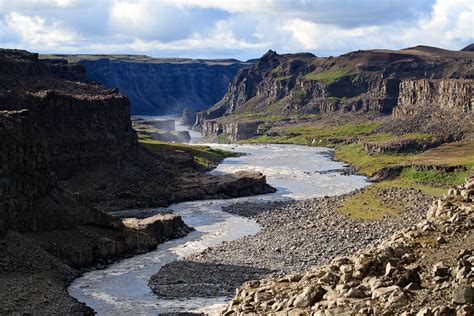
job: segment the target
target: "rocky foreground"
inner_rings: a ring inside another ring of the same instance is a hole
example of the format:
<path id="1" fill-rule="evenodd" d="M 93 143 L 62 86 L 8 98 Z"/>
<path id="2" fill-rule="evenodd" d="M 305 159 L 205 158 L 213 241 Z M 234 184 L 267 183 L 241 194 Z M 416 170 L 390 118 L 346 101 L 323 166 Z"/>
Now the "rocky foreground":
<path id="1" fill-rule="evenodd" d="M 226 211 L 255 219 L 263 226 L 263 230 L 255 236 L 249 236 L 208 249 L 204 252 L 164 266 L 151 280 L 150 285 L 156 294 L 165 297 L 195 297 L 230 296 L 234 294 L 236 288 L 246 281 L 268 277 L 279 277 L 292 272 L 303 272 L 316 265 L 327 264 L 335 257 L 351 254 L 368 245 L 372 245 L 401 229 L 413 225 L 421 220 L 432 199 L 413 189 L 398 189 L 391 188 L 380 192 L 386 204 L 403 200 L 410 206 L 399 216 L 388 216 L 372 221 L 355 219 L 336 211 L 344 199 L 356 193 L 333 197 L 326 197 L 299 201 L 262 204 L 243 203 L 230 206 Z"/>
<path id="2" fill-rule="evenodd" d="M 443 198 L 434 203 L 427 213 L 424 220 L 413 226 L 411 221 L 406 223 L 405 228 L 379 244 L 359 251 L 351 256 L 338 257 L 329 264 L 303 273 L 294 273 L 281 278 L 274 278 L 258 281 L 249 281 L 239 288 L 234 298 L 221 313 L 227 315 L 349 315 L 355 314 L 382 315 L 400 314 L 405 315 L 472 315 L 474 311 L 474 276 L 472 266 L 474 262 L 473 250 L 474 246 L 473 222 L 474 216 L 474 172 L 463 186 L 451 189 Z"/>

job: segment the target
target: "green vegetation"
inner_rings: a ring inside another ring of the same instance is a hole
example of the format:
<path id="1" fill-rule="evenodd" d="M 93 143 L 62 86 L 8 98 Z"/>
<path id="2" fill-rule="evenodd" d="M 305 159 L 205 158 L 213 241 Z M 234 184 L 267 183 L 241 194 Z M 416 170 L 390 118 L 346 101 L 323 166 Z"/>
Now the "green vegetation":
<path id="1" fill-rule="evenodd" d="M 292 93 L 293 96 L 298 97 L 303 97 L 305 96 L 305 92 L 301 89 L 295 89 L 297 88 L 293 89 L 291 93 Z"/>
<path id="2" fill-rule="evenodd" d="M 457 166 L 474 167 L 474 140 L 466 141 L 444 144 L 438 147 L 419 154 L 409 160 L 410 164 L 434 165 Z"/>
<path id="3" fill-rule="evenodd" d="M 332 83 L 337 81 L 344 77 L 347 77 L 352 75 L 352 73 L 345 70 L 326 70 L 328 71 L 317 72 L 313 72 L 306 74 L 303 78 L 308 81 L 319 81 L 327 83 Z"/>
<path id="4" fill-rule="evenodd" d="M 380 189 L 389 187 L 410 188 L 418 189 L 425 194 L 436 197 L 440 197 L 445 194 L 449 186 L 462 184 L 470 172 L 462 170 L 451 172 L 447 172 L 431 170 L 427 171 L 418 171 L 413 168 L 405 167 L 397 178 L 373 184 L 371 186 L 357 194 L 346 199 L 338 211 L 356 218 L 372 220 L 381 218 L 384 214 L 392 215 L 396 215 L 401 212 L 409 206 L 400 201 L 390 202 L 390 204 L 385 204 L 378 192 Z"/>
<path id="5" fill-rule="evenodd" d="M 419 184 L 436 185 L 440 187 L 447 187 L 453 185 L 458 185 L 463 183 L 466 178 L 470 173 L 466 170 L 459 170 L 451 172 L 445 172 L 437 170 L 422 170 L 418 171 L 413 168 L 403 168 L 403 169 L 399 177 L 400 180 L 402 180 L 419 183 Z"/>
<path id="6" fill-rule="evenodd" d="M 177 156 L 185 154 L 189 154 L 193 156 L 195 162 L 206 169 L 214 166 L 225 158 L 236 156 L 236 153 L 230 152 L 201 145 L 194 145 L 171 143 L 148 139 L 141 139 L 140 142 L 144 147 L 155 153 L 160 155 Z"/>
<path id="7" fill-rule="evenodd" d="M 424 133 L 408 133 L 400 136 L 387 133 L 382 133 L 378 134 L 370 135 L 364 138 L 365 143 L 366 142 L 385 142 L 395 140 L 411 140 L 415 139 L 424 140 L 428 139 L 433 136 L 432 135 Z"/>
<path id="8" fill-rule="evenodd" d="M 395 215 L 403 211 L 407 206 L 402 201 L 392 202 L 389 204 L 385 203 L 378 193 L 378 189 L 377 185 L 374 185 L 346 199 L 338 210 L 340 212 L 355 218 L 371 220 L 379 219 L 386 214 L 391 215 Z"/>
<path id="9" fill-rule="evenodd" d="M 320 146 L 323 145 L 331 145 L 331 141 L 328 139 L 341 139 L 349 137 L 365 135 L 369 133 L 379 126 L 379 123 L 373 122 L 367 123 L 347 124 L 318 127 L 310 126 L 301 126 L 285 128 L 282 132 L 282 136 L 270 136 L 264 135 L 245 140 L 245 142 L 260 143 L 287 143 L 305 145 L 315 144 Z"/>
<path id="10" fill-rule="evenodd" d="M 375 134 L 370 134 L 378 127 L 378 123 L 361 123 L 319 127 L 311 126 L 297 126 L 282 128 L 279 132 L 280 136 L 261 136 L 246 140 L 247 142 L 278 143 L 288 143 L 304 145 L 314 145 L 332 146 L 336 150 L 335 159 L 344 161 L 356 167 L 359 172 L 370 176 L 382 168 L 392 166 L 404 166 L 399 175 L 392 179 L 383 181 L 373 184 L 366 189 L 346 199 L 337 211 L 358 218 L 370 220 L 380 218 L 385 215 L 396 216 L 408 207 L 402 201 L 385 203 L 380 195 L 379 189 L 392 187 L 417 189 L 428 195 L 439 197 L 446 193 L 449 186 L 461 184 L 468 175 L 470 167 L 474 167 L 474 141 L 467 141 L 445 144 L 418 154 L 381 154 L 367 153 L 363 147 L 362 142 L 384 142 L 407 139 L 426 139 L 433 136 L 428 134 L 418 133 L 412 133 L 399 136 L 387 133 Z M 449 166 L 460 166 L 458 170 L 451 172 L 436 170 L 415 170 L 415 165 L 428 166 L 434 165 Z M 356 135 L 361 141 L 347 144 L 337 142 Z M 313 139 L 318 141 L 313 144 Z"/>
<path id="11" fill-rule="evenodd" d="M 348 144 L 336 146 L 336 150 L 335 159 L 344 161 L 356 167 L 358 171 L 369 176 L 384 167 L 399 165 L 407 160 L 408 155 L 397 154 L 399 155 L 391 154 L 368 154 L 364 149 L 362 145 L 358 143 L 351 143 L 353 144 Z"/>
<path id="12" fill-rule="evenodd" d="M 273 79 L 276 81 L 288 80 L 292 78 L 292 75 L 287 75 L 289 76 L 278 76 Z"/>

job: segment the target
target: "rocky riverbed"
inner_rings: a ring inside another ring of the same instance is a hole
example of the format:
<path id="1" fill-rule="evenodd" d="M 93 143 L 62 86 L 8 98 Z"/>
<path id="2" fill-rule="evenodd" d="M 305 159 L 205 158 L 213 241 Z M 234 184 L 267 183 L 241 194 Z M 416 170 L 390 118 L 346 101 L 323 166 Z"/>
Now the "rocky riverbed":
<path id="1" fill-rule="evenodd" d="M 300 274 L 292 274 L 281 278 L 247 282 L 237 290 L 234 298 L 221 313 L 225 315 L 405 315 L 474 315 L 474 276 L 473 272 L 474 254 L 473 214 L 474 208 L 474 172 L 465 184 L 451 189 L 427 210 L 425 219 L 414 225 L 407 223 L 405 228 L 397 232 L 377 245 L 362 249 L 353 255 L 334 259 L 330 264 L 312 269 Z"/>
<path id="2" fill-rule="evenodd" d="M 328 263 L 337 256 L 349 255 L 366 246 L 374 244 L 401 229 L 420 222 L 433 199 L 414 189 L 402 189 L 390 188 L 382 191 L 386 203 L 403 200 L 410 206 L 398 216 L 385 216 L 378 220 L 360 220 L 342 214 L 336 211 L 344 200 L 357 192 L 335 197 L 327 197 L 287 202 L 279 202 L 262 204 L 246 203 L 235 204 L 224 209 L 228 212 L 255 219 L 264 227 L 260 233 L 216 246 L 208 249 L 203 252 L 166 265 L 151 279 L 150 286 L 157 295 L 168 298 L 225 296 L 233 295 L 236 288 L 246 281 L 268 277 L 275 277 L 290 273 L 299 273 L 311 267 Z"/>

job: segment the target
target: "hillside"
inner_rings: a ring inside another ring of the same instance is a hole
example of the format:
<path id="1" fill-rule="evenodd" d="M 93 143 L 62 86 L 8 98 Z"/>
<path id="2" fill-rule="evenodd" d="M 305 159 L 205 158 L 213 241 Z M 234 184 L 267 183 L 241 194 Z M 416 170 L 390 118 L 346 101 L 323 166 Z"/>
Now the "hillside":
<path id="1" fill-rule="evenodd" d="M 256 64 L 251 67 L 241 70 L 223 98 L 211 108 L 199 114 L 199 124 L 208 119 L 213 119 L 227 115 L 253 115 L 282 116 L 301 115 L 336 112 L 371 112 L 389 115 L 397 105 L 399 95 L 405 92 L 400 85 L 405 80 L 429 79 L 435 82 L 439 80 L 471 80 L 474 76 L 474 53 L 451 51 L 423 46 L 418 46 L 398 51 L 376 50 L 351 52 L 337 57 L 319 58 L 310 54 L 298 54 L 278 55 L 275 51 L 270 51 L 260 58 Z"/>
<path id="2" fill-rule="evenodd" d="M 110 88 L 118 88 L 120 92 L 129 97 L 131 104 L 131 113 L 137 115 L 151 115 L 181 113 L 185 107 L 195 112 L 207 109 L 221 99 L 225 93 L 229 84 L 241 68 L 251 64 L 233 59 L 212 60 L 177 58 L 153 58 L 148 56 L 134 55 L 41 55 L 40 58 L 53 60 L 57 58 L 64 58 L 73 63 L 77 63 L 86 67 L 88 77 L 97 81 Z"/>

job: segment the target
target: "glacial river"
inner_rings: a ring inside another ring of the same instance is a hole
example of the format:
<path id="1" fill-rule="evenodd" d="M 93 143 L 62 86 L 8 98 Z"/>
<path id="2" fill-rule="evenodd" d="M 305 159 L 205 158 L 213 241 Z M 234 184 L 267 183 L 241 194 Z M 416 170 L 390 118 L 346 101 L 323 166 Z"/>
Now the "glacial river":
<path id="1" fill-rule="evenodd" d="M 170 312 L 204 312 L 212 315 L 217 313 L 228 298 L 224 297 L 208 298 L 184 298 L 177 300 L 166 300 L 157 298 L 148 287 L 148 281 L 163 265 L 203 250 L 224 241 L 228 241 L 259 232 L 260 226 L 254 221 L 222 211 L 222 207 L 242 201 L 262 202 L 289 199 L 301 199 L 329 195 L 339 195 L 367 185 L 366 179 L 361 176 L 340 174 L 339 170 L 345 166 L 341 163 L 330 159 L 331 149 L 319 147 L 309 147 L 293 145 L 227 145 L 209 144 L 213 147 L 245 153 L 248 155 L 226 159 L 211 173 L 218 174 L 246 170 L 258 170 L 265 174 L 269 184 L 279 190 L 275 193 L 251 197 L 223 200 L 206 200 L 178 203 L 165 208 L 181 215 L 186 223 L 196 229 L 185 237 L 160 244 L 154 251 L 117 262 L 104 269 L 89 272 L 76 279 L 69 288 L 69 294 L 94 309 L 98 315 L 153 315 Z M 130 216 L 139 211 L 127 210 L 120 213 Z M 165 209 L 151 209 L 146 211 L 151 214 Z"/>

